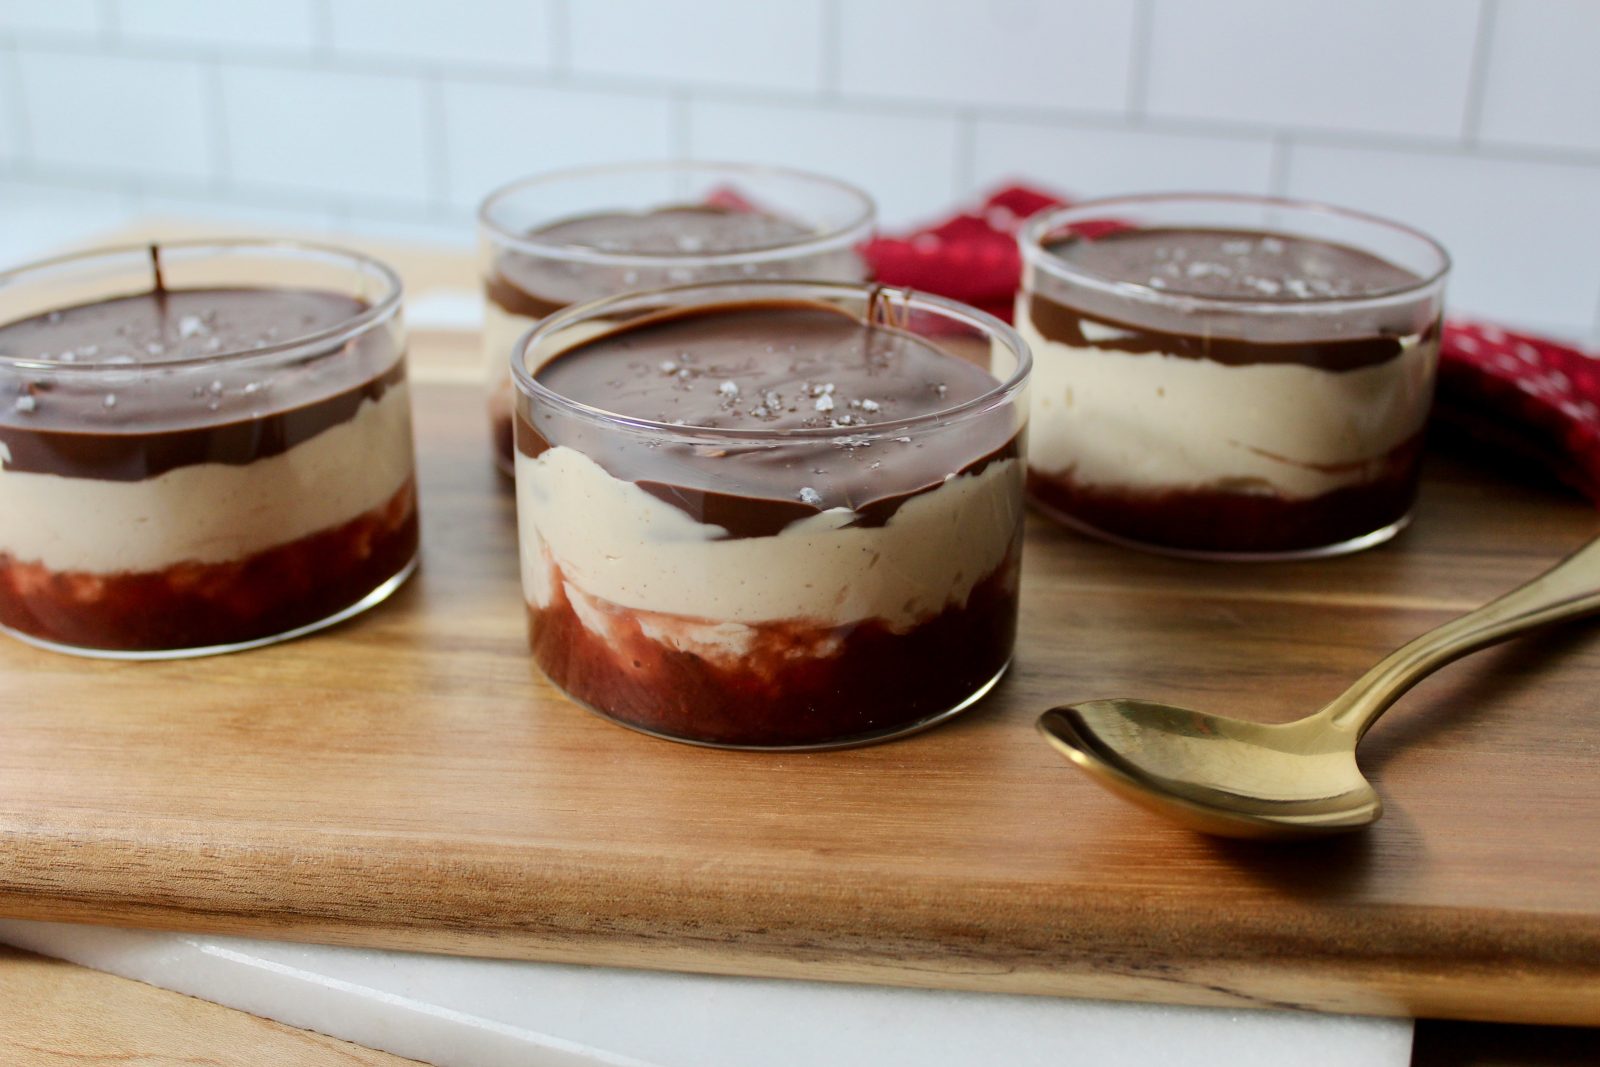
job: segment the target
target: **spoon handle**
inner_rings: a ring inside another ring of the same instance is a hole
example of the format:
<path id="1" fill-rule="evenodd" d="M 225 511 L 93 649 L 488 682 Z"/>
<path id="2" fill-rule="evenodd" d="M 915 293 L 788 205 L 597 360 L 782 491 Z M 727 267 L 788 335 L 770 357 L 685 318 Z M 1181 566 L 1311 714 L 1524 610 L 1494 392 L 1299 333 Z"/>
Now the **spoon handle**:
<path id="1" fill-rule="evenodd" d="M 1600 538 L 1596 538 L 1532 581 L 1485 605 L 1420 636 L 1387 656 L 1320 712 L 1333 726 L 1363 735 L 1384 711 L 1420 679 L 1451 661 L 1534 628 L 1600 611 Z"/>

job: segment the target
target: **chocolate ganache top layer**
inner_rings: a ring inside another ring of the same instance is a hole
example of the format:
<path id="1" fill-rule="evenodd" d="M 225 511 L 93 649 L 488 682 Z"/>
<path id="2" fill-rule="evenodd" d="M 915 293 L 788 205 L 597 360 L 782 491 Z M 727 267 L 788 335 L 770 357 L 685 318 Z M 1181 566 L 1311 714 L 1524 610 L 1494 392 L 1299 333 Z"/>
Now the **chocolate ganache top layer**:
<path id="1" fill-rule="evenodd" d="M 711 205 L 664 206 L 650 211 L 600 213 L 562 220 L 527 232 L 527 237 L 549 245 L 563 245 L 626 256 L 661 257 L 662 266 L 646 268 L 569 261 L 509 249 L 499 255 L 487 284 L 488 299 L 510 313 L 539 319 L 568 305 L 622 291 L 673 283 L 666 275 L 672 257 L 701 256 L 758 251 L 783 246 L 814 235 L 814 231 L 790 219 L 758 210 L 739 210 Z"/>
<path id="2" fill-rule="evenodd" d="M 1340 243 L 1265 231 L 1194 228 L 1123 229 L 1092 239 L 1070 237 L 1047 244 L 1049 252 L 1086 272 L 1108 280 L 1131 282 L 1178 294 L 1238 300 L 1285 302 L 1370 297 L 1406 288 L 1422 280 L 1416 274 L 1368 252 Z"/>
<path id="3" fill-rule="evenodd" d="M 17 383 L 0 383 L 0 470 L 132 482 L 198 463 L 246 464 L 284 451 L 354 416 L 364 400 L 376 400 L 404 377 L 404 366 L 386 329 L 370 330 L 356 342 L 272 367 L 230 365 L 226 359 L 201 371 L 171 367 L 177 361 L 252 351 L 337 327 L 369 309 L 361 299 L 330 291 L 288 288 L 220 288 L 212 289 L 164 289 L 63 308 L 0 325 L 0 356 L 71 365 L 71 370 L 22 373 Z"/>
<path id="4" fill-rule="evenodd" d="M 1341 243 L 1266 231 L 1194 228 L 1121 229 L 1093 238 L 1071 236 L 1048 243 L 1045 250 L 1079 272 L 1107 281 L 1129 283 L 1175 296 L 1259 304 L 1281 304 L 1289 314 L 1297 304 L 1362 299 L 1402 292 L 1422 281 L 1419 275 L 1370 253 Z M 1132 303 L 1124 300 L 1122 314 L 1108 313 L 1104 295 L 1062 292 L 1062 284 L 1036 270 L 1028 315 L 1044 337 L 1071 345 L 1139 354 L 1154 353 L 1203 359 L 1233 365 L 1272 363 L 1305 365 L 1331 371 L 1351 370 L 1384 362 L 1400 354 L 1402 336 L 1437 330 L 1436 322 L 1415 323 L 1402 311 L 1381 325 L 1357 324 L 1316 339 L 1278 340 L 1223 334 L 1196 318 L 1195 330 L 1160 329 L 1129 320 Z M 1084 330 L 1085 320 L 1104 328 Z"/>
<path id="5" fill-rule="evenodd" d="M 710 430 L 823 431 L 815 434 L 754 440 L 688 440 L 609 428 L 534 404 L 536 426 L 519 419 L 518 448 L 531 457 L 554 445 L 573 447 L 609 471 L 733 536 L 764 536 L 818 512 L 841 507 L 854 512 L 847 525 L 881 525 L 909 498 L 1018 452 L 1016 413 L 1007 406 L 954 426 L 912 428 L 894 436 L 871 432 L 879 424 L 950 409 L 992 391 L 998 383 L 988 370 L 909 332 L 863 321 L 836 307 L 797 300 L 721 304 L 667 312 L 634 321 L 563 352 L 537 371 L 536 380 L 556 394 L 623 416 Z M 986 348 L 972 354 L 987 363 Z"/>
<path id="6" fill-rule="evenodd" d="M 250 350 L 321 332 L 339 326 L 367 310 L 368 305 L 359 299 L 330 291 L 288 288 L 214 288 L 206 289 L 163 289 L 59 309 L 0 326 L 0 355 L 16 358 L 99 365 L 154 364 Z"/>

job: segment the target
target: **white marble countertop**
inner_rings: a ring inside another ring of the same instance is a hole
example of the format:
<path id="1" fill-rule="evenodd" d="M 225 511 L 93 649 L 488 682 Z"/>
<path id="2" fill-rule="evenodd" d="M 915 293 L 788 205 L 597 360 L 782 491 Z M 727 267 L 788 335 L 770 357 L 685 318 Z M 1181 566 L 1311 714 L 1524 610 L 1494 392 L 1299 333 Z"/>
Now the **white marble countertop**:
<path id="1" fill-rule="evenodd" d="M 1243 1011 L 697 975 L 465 958 L 0 919 L 0 942 L 231 1006 L 265 1017 L 444 1067 L 597 1067 L 716 1067 L 829 1065 L 833 1067 L 973 1067 L 1003 1062 L 1009 1067 L 1179 1063 L 1194 1067 L 1403 1067 L 1411 1061 L 1411 1021 L 1282 1012 Z"/>

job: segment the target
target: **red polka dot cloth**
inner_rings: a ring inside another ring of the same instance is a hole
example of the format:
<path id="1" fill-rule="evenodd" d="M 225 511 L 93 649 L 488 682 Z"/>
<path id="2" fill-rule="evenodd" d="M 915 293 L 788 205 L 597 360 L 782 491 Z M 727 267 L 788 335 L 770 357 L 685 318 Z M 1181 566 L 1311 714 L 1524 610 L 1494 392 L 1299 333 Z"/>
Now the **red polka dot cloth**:
<path id="1" fill-rule="evenodd" d="M 1566 345 L 1480 323 L 1451 318 L 1445 324 L 1441 348 L 1436 415 L 1481 443 L 1534 463 L 1591 499 L 1600 503 L 1600 358 Z M 975 210 L 903 236 L 873 238 L 862 250 L 878 282 L 915 288 L 961 300 L 1010 322 L 1022 267 L 1015 236 L 1022 223 L 1035 212 L 1065 203 L 1059 198 L 1021 185 L 995 192 Z"/>

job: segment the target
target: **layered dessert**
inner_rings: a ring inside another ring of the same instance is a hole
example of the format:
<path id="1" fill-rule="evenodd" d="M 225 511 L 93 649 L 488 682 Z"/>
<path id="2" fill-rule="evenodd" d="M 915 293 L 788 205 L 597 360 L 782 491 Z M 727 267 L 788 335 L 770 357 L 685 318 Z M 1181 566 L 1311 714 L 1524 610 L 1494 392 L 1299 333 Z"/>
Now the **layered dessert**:
<path id="1" fill-rule="evenodd" d="M 494 386 L 490 402 L 491 425 L 498 463 L 510 474 L 513 449 L 510 383 L 504 369 L 513 345 L 533 324 L 568 305 L 618 293 L 691 282 L 748 277 L 808 277 L 859 280 L 863 267 L 851 249 L 814 255 L 718 263 L 716 258 L 770 252 L 816 236 L 813 229 L 725 194 L 717 203 L 665 206 L 637 212 L 606 212 L 565 219 L 527 231 L 522 237 L 530 244 L 555 250 L 553 255 L 506 248 L 495 255 L 485 282 L 485 356 Z M 560 249 L 579 249 L 601 254 L 593 258 L 565 258 Z"/>
<path id="2" fill-rule="evenodd" d="M 1036 357 L 1028 485 L 1031 498 L 1057 518 L 1114 540 L 1201 554 L 1246 555 L 1312 554 L 1361 544 L 1402 526 L 1413 502 L 1439 342 L 1439 306 L 1420 274 L 1363 249 L 1328 240 L 1255 229 L 1109 226 L 1055 236 L 1031 250 L 1016 322 Z"/>
<path id="3" fill-rule="evenodd" d="M 409 402 L 403 356 L 392 333 L 380 327 L 274 358 L 270 353 L 344 326 L 368 310 L 367 303 L 335 291 L 286 288 L 165 289 L 52 310 L 0 326 L 0 352 L 15 374 L 0 380 L 0 622 L 21 636 L 65 648 L 125 655 L 220 650 L 282 636 L 343 616 L 399 581 L 414 563 L 418 538 Z"/>
<path id="4" fill-rule="evenodd" d="M 1007 400 L 973 411 L 973 402 L 1001 390 L 985 358 L 974 364 L 920 335 L 867 321 L 830 304 L 775 300 L 709 304 L 650 314 L 607 328 L 594 323 L 535 371 L 518 404 L 516 472 L 522 566 L 533 654 L 550 679 L 578 701 L 627 724 L 668 737 L 719 745 L 779 747 L 848 743 L 896 734 L 960 710 L 988 689 L 1008 664 L 1015 632 L 1022 513 L 1021 412 Z M 603 411 L 572 411 L 571 402 Z"/>

